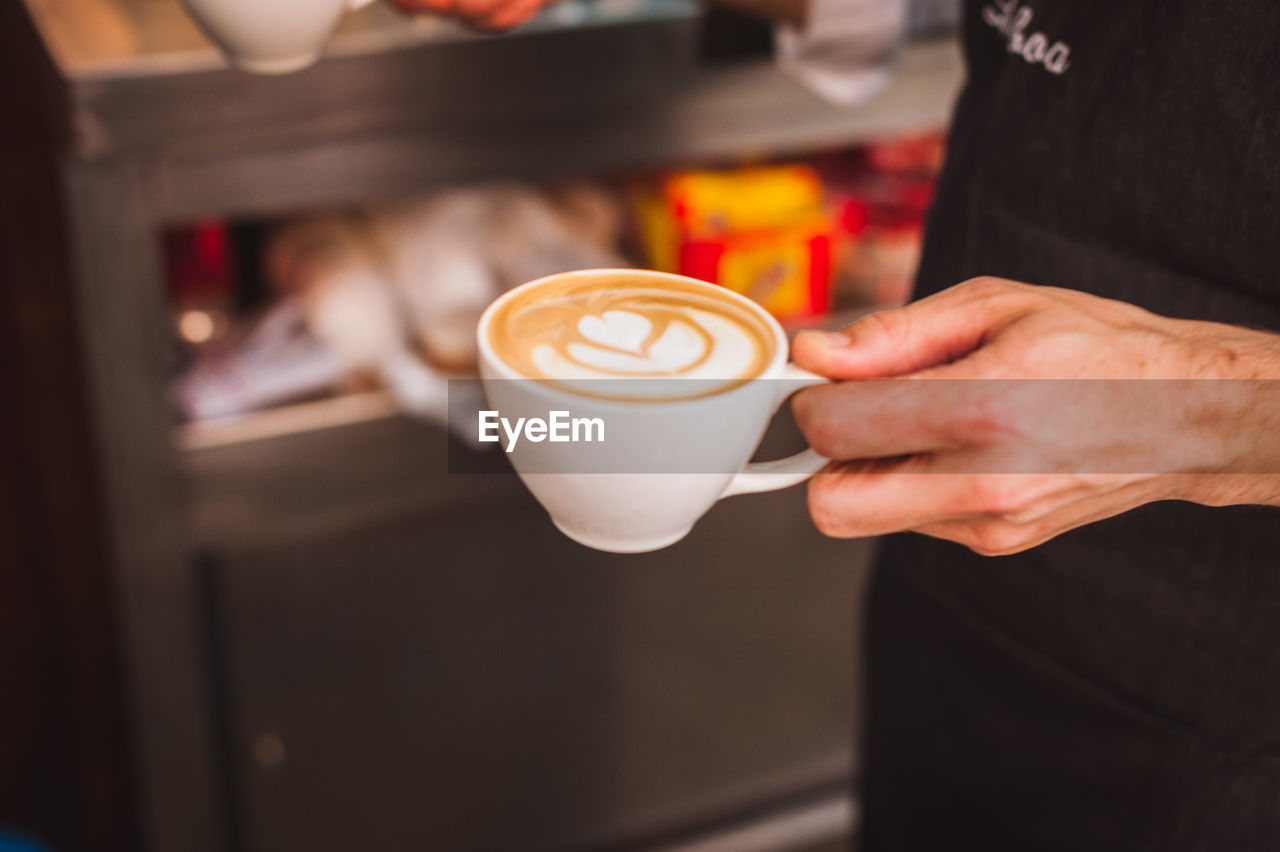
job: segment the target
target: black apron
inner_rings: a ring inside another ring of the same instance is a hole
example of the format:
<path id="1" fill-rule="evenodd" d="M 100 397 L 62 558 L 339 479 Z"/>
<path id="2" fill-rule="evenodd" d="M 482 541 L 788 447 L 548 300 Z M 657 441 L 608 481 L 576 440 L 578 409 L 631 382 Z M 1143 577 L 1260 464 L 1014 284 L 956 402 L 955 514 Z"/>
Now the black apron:
<path id="1" fill-rule="evenodd" d="M 873 585 L 868 617 L 868 719 L 864 737 L 862 852 L 894 850 L 1280 850 L 1280 511 L 1254 507 L 1217 509 L 1163 502 L 1070 533 L 1017 557 L 982 558 L 956 545 L 907 534 L 888 538 Z M 948 159 L 929 226 L 916 295 L 927 295 L 975 275 L 994 275 L 1110 296 L 1168 315 L 1280 330 L 1280 0 L 1032 0 L 1025 2 L 969 2 L 964 25 L 969 78 L 956 111 Z"/>

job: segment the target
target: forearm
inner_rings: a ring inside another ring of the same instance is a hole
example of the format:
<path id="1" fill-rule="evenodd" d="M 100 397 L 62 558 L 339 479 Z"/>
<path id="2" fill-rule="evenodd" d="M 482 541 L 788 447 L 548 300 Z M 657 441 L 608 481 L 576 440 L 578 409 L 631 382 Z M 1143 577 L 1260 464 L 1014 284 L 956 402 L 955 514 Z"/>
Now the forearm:
<path id="1" fill-rule="evenodd" d="M 1195 346 L 1198 362 L 1197 375 L 1216 382 L 1208 395 L 1205 413 L 1206 431 L 1217 447 L 1220 464 L 1215 475 L 1193 475 L 1185 479 L 1185 498 L 1208 505 L 1258 504 L 1280 506 L 1280 335 L 1208 323 L 1196 323 Z"/>

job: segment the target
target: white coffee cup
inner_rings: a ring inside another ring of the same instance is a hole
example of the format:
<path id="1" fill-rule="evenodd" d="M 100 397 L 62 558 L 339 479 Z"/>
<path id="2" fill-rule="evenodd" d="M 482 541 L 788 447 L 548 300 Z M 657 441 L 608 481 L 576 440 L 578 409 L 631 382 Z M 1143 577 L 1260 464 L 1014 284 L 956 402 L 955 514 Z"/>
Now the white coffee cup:
<path id="1" fill-rule="evenodd" d="M 725 288 L 681 276 L 641 270 L 583 270 L 549 276 L 524 284 L 496 300 L 483 314 L 477 328 L 481 375 L 489 407 L 514 422 L 517 417 L 546 417 L 549 411 L 566 410 L 576 418 L 599 418 L 606 423 L 606 452 L 634 460 L 657 460 L 662 472 L 554 472 L 574 469 L 572 455 L 581 451 L 581 444 L 519 441 L 508 455 L 516 471 L 562 532 L 577 542 L 599 550 L 632 554 L 664 548 L 682 539 L 717 500 L 730 496 L 781 489 L 806 481 L 827 463 L 812 449 L 771 462 L 750 463 L 775 412 L 793 392 L 828 380 L 787 362 L 788 340 L 780 324 L 756 303 Z M 490 341 L 490 321 L 507 301 L 546 283 L 614 276 L 622 274 L 641 283 L 695 285 L 749 308 L 773 334 L 773 357 L 756 379 L 707 396 L 655 401 L 609 399 L 575 393 L 551 383 L 526 378 L 497 356 Z"/>
<path id="2" fill-rule="evenodd" d="M 347 13 L 369 4 L 373 0 L 181 0 L 188 12 L 210 39 L 220 47 L 232 65 L 242 70 L 262 74 L 283 74 L 300 70 L 314 63 L 320 56 L 341 19 Z"/>

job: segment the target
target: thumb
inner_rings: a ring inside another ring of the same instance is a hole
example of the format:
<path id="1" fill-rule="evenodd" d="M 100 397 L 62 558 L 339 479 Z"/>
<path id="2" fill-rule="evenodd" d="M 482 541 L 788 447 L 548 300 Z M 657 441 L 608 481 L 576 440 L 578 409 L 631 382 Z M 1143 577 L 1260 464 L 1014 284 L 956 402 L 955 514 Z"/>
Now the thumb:
<path id="1" fill-rule="evenodd" d="M 803 331 L 792 343 L 792 357 L 798 366 L 835 380 L 854 380 L 901 376 L 952 362 L 977 349 L 992 333 L 1029 309 L 1025 286 L 992 278 L 973 279 L 904 307 L 871 314 L 838 331 Z"/>

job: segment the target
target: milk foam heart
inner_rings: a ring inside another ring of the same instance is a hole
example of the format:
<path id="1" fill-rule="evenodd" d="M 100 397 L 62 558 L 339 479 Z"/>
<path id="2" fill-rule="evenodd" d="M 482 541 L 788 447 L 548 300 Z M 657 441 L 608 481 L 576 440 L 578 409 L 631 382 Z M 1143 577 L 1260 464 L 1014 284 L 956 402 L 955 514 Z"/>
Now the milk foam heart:
<path id="1" fill-rule="evenodd" d="M 572 384 L 571 389 L 593 396 L 665 399 L 703 396 L 727 390 L 760 374 L 775 354 L 771 330 L 752 310 L 714 288 L 690 283 L 652 283 L 652 279 L 637 280 L 621 272 L 587 282 L 568 280 L 537 287 L 502 306 L 489 325 L 489 341 L 500 358 L 519 373 L 533 379 Z M 623 386 L 614 379 L 682 380 Z"/>
<path id="2" fill-rule="evenodd" d="M 631 311 L 610 310 L 599 316 L 592 315 L 583 316 L 577 323 L 579 332 L 590 341 L 605 347 L 623 349 L 639 354 L 643 345 L 653 328 L 652 322 L 642 315 Z"/>

